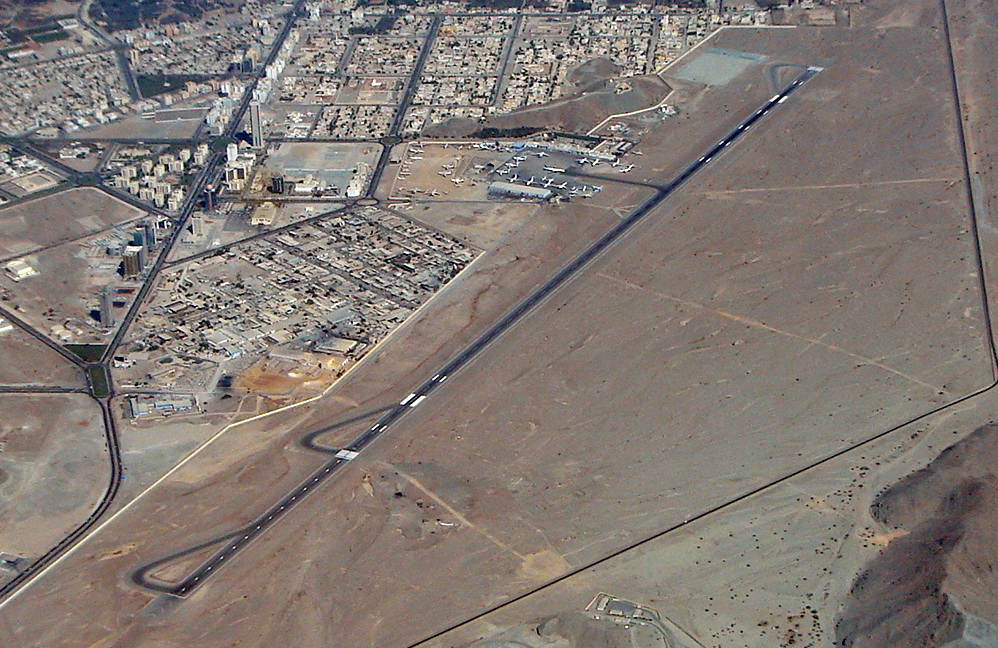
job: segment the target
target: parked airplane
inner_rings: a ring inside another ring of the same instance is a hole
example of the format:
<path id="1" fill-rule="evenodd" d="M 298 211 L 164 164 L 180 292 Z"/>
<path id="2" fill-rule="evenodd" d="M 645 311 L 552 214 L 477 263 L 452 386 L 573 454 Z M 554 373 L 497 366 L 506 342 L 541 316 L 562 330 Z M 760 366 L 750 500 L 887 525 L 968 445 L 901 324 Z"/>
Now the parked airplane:
<path id="1" fill-rule="evenodd" d="M 603 187 L 601 186 L 593 186 L 592 188 L 595 193 L 598 193 L 602 191 Z"/>
<path id="2" fill-rule="evenodd" d="M 567 172 L 565 168 L 554 167 L 550 166 L 544 166 L 543 169 L 550 172 L 555 173 L 562 173 Z"/>
<path id="3" fill-rule="evenodd" d="M 567 186 L 567 182 L 564 182 L 556 186 L 560 189 L 565 189 Z"/>
<path id="4" fill-rule="evenodd" d="M 510 181 L 515 183 L 519 178 L 518 174 L 514 173 L 510 179 Z"/>
<path id="5" fill-rule="evenodd" d="M 526 182 L 527 185 L 529 186 L 535 183 L 535 176 L 530 176 L 530 177 Z"/>
<path id="6" fill-rule="evenodd" d="M 630 164 L 630 165 L 621 169 L 620 168 L 620 172 L 625 173 L 627 173 L 631 171 L 635 166 L 634 164 Z"/>
<path id="7" fill-rule="evenodd" d="M 541 151 L 538 151 L 536 154 L 537 157 L 541 158 L 545 157 L 549 157 L 549 154 L 545 152 Z"/>

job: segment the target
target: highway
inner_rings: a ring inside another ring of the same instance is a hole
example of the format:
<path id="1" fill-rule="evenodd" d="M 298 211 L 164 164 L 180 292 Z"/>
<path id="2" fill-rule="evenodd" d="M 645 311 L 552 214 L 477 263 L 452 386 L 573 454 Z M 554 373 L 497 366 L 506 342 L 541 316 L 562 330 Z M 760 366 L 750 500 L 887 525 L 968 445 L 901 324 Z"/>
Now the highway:
<path id="1" fill-rule="evenodd" d="M 133 581 L 150 589 L 183 597 L 188 595 L 209 578 L 216 574 L 244 548 L 279 520 L 331 476 L 386 432 L 408 413 L 422 404 L 437 389 L 543 301 L 645 218 L 649 213 L 748 131 L 756 123 L 816 74 L 821 68 L 808 68 L 803 74 L 766 102 L 653 195 L 576 257 L 445 365 L 398 403 L 390 408 L 369 428 L 348 445 L 336 452 L 333 457 L 239 533 L 230 536 L 221 548 L 185 578 L 172 586 L 150 581 L 145 575 L 152 565 L 162 565 L 165 558 L 142 567 L 133 573 Z"/>

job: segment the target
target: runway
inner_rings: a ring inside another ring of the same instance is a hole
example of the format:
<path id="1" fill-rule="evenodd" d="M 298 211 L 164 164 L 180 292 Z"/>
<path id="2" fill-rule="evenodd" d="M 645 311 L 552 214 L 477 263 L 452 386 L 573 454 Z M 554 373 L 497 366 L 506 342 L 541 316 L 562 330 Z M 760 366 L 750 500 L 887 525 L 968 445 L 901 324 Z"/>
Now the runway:
<path id="1" fill-rule="evenodd" d="M 820 68 L 812 67 L 761 106 L 751 115 L 689 165 L 669 183 L 658 187 L 652 196 L 565 266 L 467 347 L 399 402 L 388 409 L 375 423 L 349 444 L 335 452 L 334 456 L 248 526 L 226 537 L 223 546 L 192 573 L 175 585 L 166 585 L 146 578 L 151 566 L 164 564 L 169 558 L 158 560 L 137 570 L 133 575 L 134 582 L 150 589 L 184 597 L 217 573 L 243 549 L 329 478 L 414 409 L 422 405 L 444 383 L 477 357 L 480 353 L 636 225 L 694 175 L 709 164 L 767 114 L 819 72 Z"/>

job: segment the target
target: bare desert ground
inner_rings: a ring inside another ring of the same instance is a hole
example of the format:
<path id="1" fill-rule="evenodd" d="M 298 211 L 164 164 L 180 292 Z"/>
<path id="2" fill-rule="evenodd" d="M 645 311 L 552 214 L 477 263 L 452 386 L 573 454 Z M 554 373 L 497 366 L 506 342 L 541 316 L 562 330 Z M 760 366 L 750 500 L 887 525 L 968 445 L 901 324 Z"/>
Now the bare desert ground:
<path id="1" fill-rule="evenodd" d="M 0 410 L 3 414 L 0 424 L 0 496 L 4 503 L 0 510 L 0 551 L 30 560 L 38 557 L 85 519 L 96 506 L 110 479 L 110 469 L 104 447 L 105 437 L 100 409 L 89 397 L 75 394 L 51 394 L 41 395 L 7 394 L 0 397 Z M 5 580 L 15 574 L 5 570 L 0 575 Z"/>
<path id="2" fill-rule="evenodd" d="M 0 384 L 9 385 L 50 385 L 74 388 L 85 388 L 85 382 L 82 372 L 64 358 L 21 330 L 16 328 L 0 336 L 0 357 L 4 358 L 0 366 Z"/>
<path id="3" fill-rule="evenodd" d="M 10 637 L 24 645 L 106 646 L 268 645 L 292 635 L 300 645 L 407 646 L 465 621 L 501 603 L 716 508 L 709 533 L 663 535 L 669 546 L 703 537 L 702 552 L 673 553 L 626 569 L 626 578 L 678 592 L 666 605 L 634 588 L 610 592 L 651 605 L 704 644 L 765 645 L 810 631 L 827 644 L 835 614 L 884 530 L 877 529 L 841 568 L 821 597 L 803 595 L 819 573 L 811 555 L 837 556 L 838 521 L 827 509 L 868 516 L 869 501 L 855 505 L 856 493 L 884 488 L 977 425 L 893 435 L 835 462 L 826 458 L 989 385 L 992 380 L 976 266 L 938 14 L 928 6 L 890 29 L 730 30 L 718 45 L 765 53 L 769 59 L 822 64 L 825 70 L 609 251 L 454 377 L 394 429 L 187 599 L 175 602 L 135 588 L 127 576 L 143 564 L 213 539 L 245 524 L 323 458 L 297 442 L 306 433 L 391 403 L 512 302 L 617 217 L 597 207 L 550 207 L 531 221 L 537 228 L 512 235 L 465 281 L 448 289 L 433 309 L 322 401 L 234 428 L 103 528 L 91 540 L 0 610 Z M 649 180 L 700 152 L 756 106 L 744 93 L 768 97 L 769 71 L 762 66 L 696 100 L 711 122 L 666 122 L 642 144 Z M 599 591 L 589 580 L 582 596 L 553 596 L 553 610 L 579 610 Z M 540 605 L 487 623 L 488 633 L 539 618 Z M 890 479 L 874 470 L 889 454 L 921 453 Z M 772 509 L 741 497 L 759 488 L 777 498 Z M 604 196 L 618 205 L 637 204 L 644 191 Z M 479 625 L 444 646 L 482 636 Z M 612 631 L 586 630 L 600 641 L 615 641 Z M 278 623 L 252 623 L 262 608 Z M 787 484 L 784 476 L 803 470 L 800 483 Z M 775 565 L 795 565 L 793 579 Z M 987 412 L 967 405 L 968 418 Z M 737 579 L 737 592 L 718 579 Z M 59 610 L 39 622 L 39 610 Z"/>
<path id="4" fill-rule="evenodd" d="M 933 646 L 978 632 L 994 616 L 989 535 L 993 522 L 993 450 L 994 375 L 939 4 L 877 0 L 855 9 L 852 29 L 725 30 L 714 45 L 767 56 L 728 83 L 693 92 L 679 119 L 647 124 L 634 180 L 665 181 L 771 95 L 776 63 L 821 64 L 822 72 L 615 245 L 433 393 L 429 399 L 183 601 L 155 594 L 131 584 L 134 569 L 231 533 L 257 516 L 328 456 L 301 444 L 308 433 L 335 427 L 316 439 L 335 447 L 360 430 L 377 411 L 398 399 L 650 192 L 615 185 L 600 195 L 604 204 L 546 206 L 481 259 L 477 271 L 456 283 L 324 398 L 232 428 L 0 609 L 2 626 L 16 646 L 270 646 L 292 637 L 301 646 L 508 646 L 687 646 Z M 601 591 L 656 610 L 662 622 L 629 628 L 582 611 Z M 173 581 L 195 566 L 190 557 L 157 565 L 159 578 Z M 980 76 L 967 111 L 993 111 Z M 985 216 L 984 250 L 996 243 Z M 971 38 L 962 55 L 984 56 Z M 974 188 L 989 196 L 990 174 Z"/>
<path id="5" fill-rule="evenodd" d="M 930 607 L 920 603 L 957 591 L 949 583 L 942 595 L 932 576 L 941 574 L 934 556 L 946 553 L 915 537 L 923 532 L 895 514 L 888 524 L 875 512 L 885 493 L 913 501 L 918 495 L 929 494 L 922 505 L 935 502 L 930 493 L 914 493 L 913 484 L 924 483 L 926 473 L 951 479 L 974 473 L 979 479 L 993 469 L 983 464 L 993 451 L 993 427 L 974 431 L 975 423 L 995 411 L 993 395 L 908 426 L 719 511 L 692 522 L 420 645 L 480 648 L 504 644 L 539 648 L 554 645 L 649 648 L 662 645 L 663 634 L 677 647 L 942 646 L 953 634 L 939 633 L 938 642 L 924 641 L 923 629 L 932 632 L 934 618 L 921 615 Z M 590 602 L 601 591 L 655 610 L 664 620 L 665 632 L 645 627 L 645 634 L 630 632 L 606 614 L 598 620 L 583 612 Z M 979 596 L 992 594 L 984 583 L 962 579 L 966 589 L 940 608 L 950 613 L 943 620 L 955 620 L 947 629 L 960 633 L 960 613 L 952 614 L 956 603 L 963 607 L 974 589 Z M 973 467 L 955 468 L 961 457 L 988 447 Z M 961 550 L 950 551 L 949 570 L 972 557 Z M 955 442 L 956 448 L 945 452 L 941 472 L 936 457 Z M 853 641 L 864 632 L 879 630 L 881 634 Z M 973 514 L 980 525 L 993 512 Z M 935 497 L 948 493 L 946 489 L 934 489 Z M 839 618 L 839 606 L 846 606 L 845 618 Z M 933 467 L 909 476 L 928 464 Z"/>
<path id="6" fill-rule="evenodd" d="M 30 253 L 40 248 L 71 240 L 75 240 L 142 216 L 143 212 L 97 189 L 89 188 L 75 188 L 0 210 L 0 219 L 4 232 L 3 244 L 0 248 L 0 258 L 10 258 Z"/>

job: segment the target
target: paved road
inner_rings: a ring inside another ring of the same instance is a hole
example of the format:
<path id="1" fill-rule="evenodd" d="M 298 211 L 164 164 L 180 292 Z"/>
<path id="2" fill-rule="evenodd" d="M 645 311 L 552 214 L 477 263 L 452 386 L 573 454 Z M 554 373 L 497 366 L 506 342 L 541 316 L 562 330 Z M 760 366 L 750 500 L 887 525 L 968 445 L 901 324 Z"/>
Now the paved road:
<path id="1" fill-rule="evenodd" d="M 821 69 L 809 68 L 800 77 L 774 96 L 667 184 L 556 274 L 411 393 L 389 409 L 369 428 L 253 522 L 239 533 L 234 535 L 212 556 L 188 576 L 175 585 L 166 585 L 146 578 L 150 565 L 143 566 L 133 574 L 133 580 L 147 588 L 184 597 L 217 572 L 242 549 L 264 532 L 344 465 L 355 457 L 413 409 L 421 405 L 432 393 L 532 310 L 631 229 L 696 173 L 706 166 L 726 148 L 736 141 L 756 123 Z M 162 558 L 152 565 L 164 564 Z"/>
<path id="2" fill-rule="evenodd" d="M 70 393 L 89 394 L 88 390 L 81 387 L 76 388 L 72 387 L 45 385 L 5 385 L 0 387 L 0 393 L 27 394 L 50 393 Z"/>
<path id="3" fill-rule="evenodd" d="M 415 63 L 404 93 L 398 105 L 396 113 L 388 131 L 388 138 L 396 138 L 417 90 L 425 63 L 431 51 L 443 19 L 441 15 L 434 15 L 433 20 L 424 41 L 423 46 Z M 381 178 L 390 159 L 392 145 L 385 144 L 370 180 L 367 195 L 371 197 L 379 185 Z"/>
<path id="4" fill-rule="evenodd" d="M 255 233 L 231 242 L 211 248 L 207 250 L 164 263 L 166 267 L 172 267 L 200 259 L 222 254 L 233 247 L 242 245 L 260 239 L 277 235 L 288 230 L 328 218 L 347 209 L 346 205 L 327 211 L 323 212 L 307 218 L 295 221 L 279 227 Z"/>

